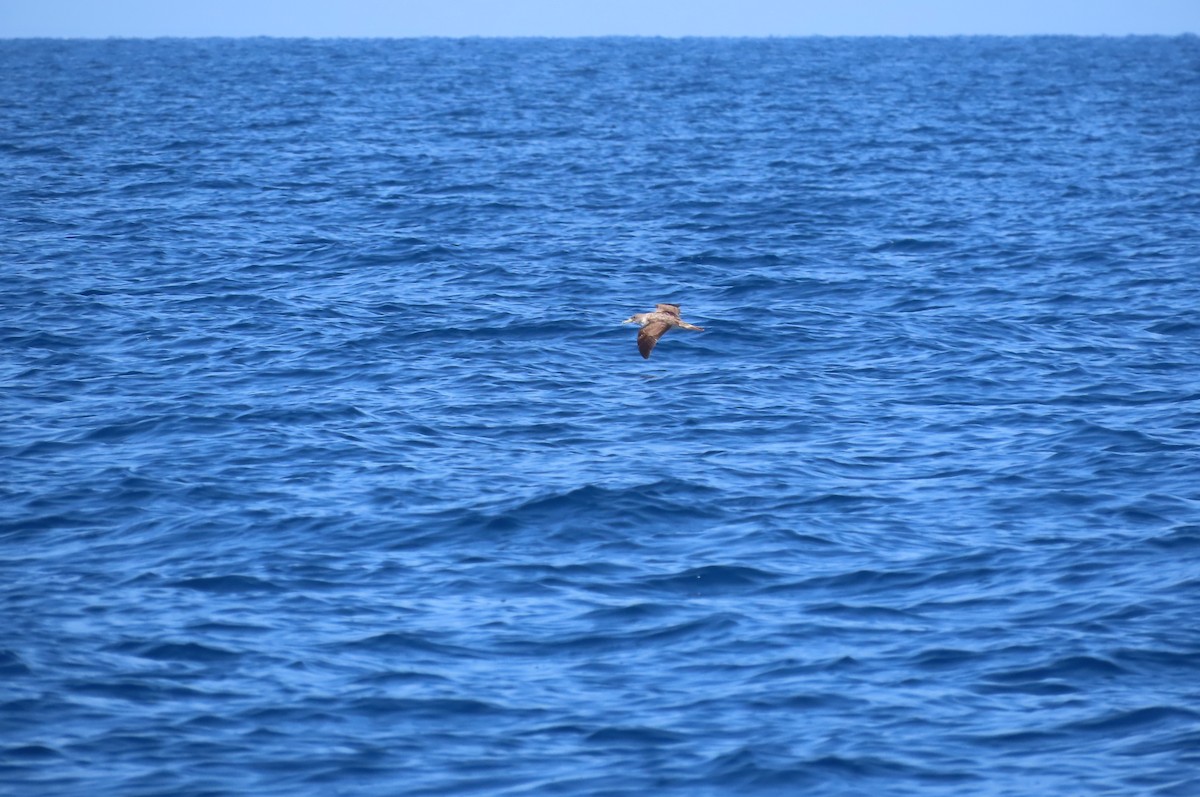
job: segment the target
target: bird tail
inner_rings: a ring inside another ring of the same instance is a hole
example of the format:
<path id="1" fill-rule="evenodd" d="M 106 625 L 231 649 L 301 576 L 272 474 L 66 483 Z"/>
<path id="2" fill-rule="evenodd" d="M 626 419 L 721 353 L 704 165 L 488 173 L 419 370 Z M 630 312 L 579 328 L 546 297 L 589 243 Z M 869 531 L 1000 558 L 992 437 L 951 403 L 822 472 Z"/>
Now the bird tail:
<path id="1" fill-rule="evenodd" d="M 703 327 L 696 326 L 685 322 L 680 322 L 679 325 L 682 328 L 694 331 L 705 331 Z"/>

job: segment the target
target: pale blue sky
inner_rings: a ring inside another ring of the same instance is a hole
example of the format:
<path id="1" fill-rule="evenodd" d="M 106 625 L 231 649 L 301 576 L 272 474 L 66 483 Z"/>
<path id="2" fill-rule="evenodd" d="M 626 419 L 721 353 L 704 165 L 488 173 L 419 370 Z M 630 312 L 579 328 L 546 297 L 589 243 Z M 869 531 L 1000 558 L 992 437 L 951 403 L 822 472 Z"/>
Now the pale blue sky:
<path id="1" fill-rule="evenodd" d="M 0 0 L 0 38 L 37 36 L 56 37 L 250 36 L 257 35 L 330 37 L 395 36 L 462 36 L 701 35 L 705 36 L 1034 34 L 1047 33 L 1102 35 L 1200 33 L 1200 0 L 425 0 L 423 0 Z"/>

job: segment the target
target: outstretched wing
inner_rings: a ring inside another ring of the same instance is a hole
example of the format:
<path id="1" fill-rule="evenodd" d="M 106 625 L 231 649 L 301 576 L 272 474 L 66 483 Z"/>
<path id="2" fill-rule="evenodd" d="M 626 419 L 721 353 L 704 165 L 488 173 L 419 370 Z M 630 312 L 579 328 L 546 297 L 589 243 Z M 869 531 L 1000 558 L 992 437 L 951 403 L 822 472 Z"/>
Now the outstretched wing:
<path id="1" fill-rule="evenodd" d="M 661 321 L 654 321 L 647 324 L 640 329 L 637 340 L 639 350 L 644 359 L 648 359 L 653 349 L 662 335 L 670 329 L 670 325 Z"/>
<path id="2" fill-rule="evenodd" d="M 678 318 L 680 315 L 680 306 L 674 304 L 658 303 L 656 307 L 657 312 L 665 313 L 674 316 Z"/>

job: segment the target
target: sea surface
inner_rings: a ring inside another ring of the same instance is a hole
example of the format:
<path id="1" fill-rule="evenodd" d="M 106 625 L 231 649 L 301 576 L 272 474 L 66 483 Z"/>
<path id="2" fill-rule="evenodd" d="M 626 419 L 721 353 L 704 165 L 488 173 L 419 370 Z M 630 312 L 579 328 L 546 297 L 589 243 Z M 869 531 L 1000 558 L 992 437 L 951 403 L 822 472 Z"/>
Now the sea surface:
<path id="1" fill-rule="evenodd" d="M 252 795 L 1200 795 L 1200 38 L 925 38 L 921 39 L 239 40 L 0 41 L 0 794 L 102 797 Z M 673 301 L 703 332 L 671 331 L 644 361 L 625 317 Z"/>

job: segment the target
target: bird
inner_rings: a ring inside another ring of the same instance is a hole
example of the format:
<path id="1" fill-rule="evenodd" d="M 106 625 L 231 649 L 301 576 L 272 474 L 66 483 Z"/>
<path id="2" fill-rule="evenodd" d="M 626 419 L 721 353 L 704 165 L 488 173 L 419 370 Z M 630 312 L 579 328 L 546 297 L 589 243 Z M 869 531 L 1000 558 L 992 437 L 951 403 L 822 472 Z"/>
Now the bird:
<path id="1" fill-rule="evenodd" d="M 641 327 L 637 340 L 638 349 L 644 359 L 648 359 L 651 352 L 663 334 L 673 327 L 678 327 L 695 331 L 705 331 L 702 327 L 696 326 L 681 320 L 679 305 L 662 303 L 658 303 L 653 312 L 635 314 L 621 323 L 635 323 Z"/>

